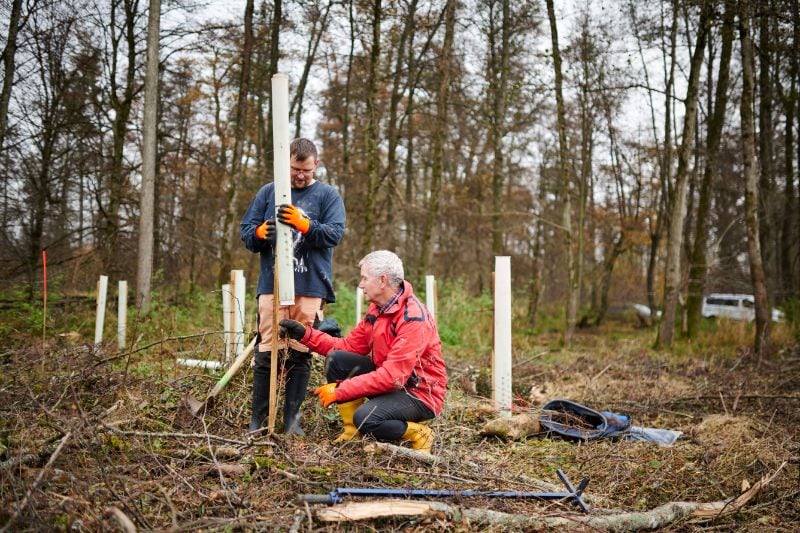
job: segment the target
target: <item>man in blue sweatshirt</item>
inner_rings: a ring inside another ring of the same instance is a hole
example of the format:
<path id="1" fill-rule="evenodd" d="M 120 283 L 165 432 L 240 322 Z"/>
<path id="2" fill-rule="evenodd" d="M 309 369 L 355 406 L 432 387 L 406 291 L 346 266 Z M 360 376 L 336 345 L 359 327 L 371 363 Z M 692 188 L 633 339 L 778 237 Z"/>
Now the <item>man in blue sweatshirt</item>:
<path id="1" fill-rule="evenodd" d="M 315 179 L 314 174 L 319 162 L 317 149 L 313 141 L 299 137 L 290 143 L 291 204 L 276 206 L 274 183 L 268 183 L 259 190 L 240 223 L 240 235 L 247 249 L 260 255 L 260 274 L 257 288 L 259 341 L 256 345 L 252 397 L 252 414 L 249 431 L 258 431 L 261 427 L 268 412 L 272 327 L 273 321 L 275 230 L 276 221 L 291 227 L 293 236 L 295 298 L 295 305 L 280 307 L 279 319 L 293 319 L 309 327 L 317 326 L 322 319 L 322 310 L 325 303 L 335 301 L 332 276 L 332 263 L 333 249 L 340 241 L 344 233 L 346 213 L 342 199 L 334 188 Z M 301 344 L 291 341 L 280 363 L 285 373 L 284 432 L 302 435 L 298 413 L 305 396 L 311 370 L 311 353 Z"/>

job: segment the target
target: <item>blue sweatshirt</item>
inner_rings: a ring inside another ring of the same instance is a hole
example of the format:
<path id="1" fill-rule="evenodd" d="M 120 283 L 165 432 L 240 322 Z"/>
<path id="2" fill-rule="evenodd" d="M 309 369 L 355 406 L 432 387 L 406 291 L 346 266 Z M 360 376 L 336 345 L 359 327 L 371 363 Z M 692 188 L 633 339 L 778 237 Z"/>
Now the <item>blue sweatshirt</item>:
<path id="1" fill-rule="evenodd" d="M 329 185 L 317 181 L 303 189 L 291 189 L 292 204 L 302 210 L 311 221 L 309 231 L 304 235 L 296 230 L 292 230 L 293 236 L 295 295 L 319 297 L 330 303 L 335 301 L 332 279 L 332 265 L 333 249 L 340 241 L 344 233 L 346 213 L 343 201 L 337 191 Z M 266 220 L 276 218 L 274 183 L 268 183 L 259 190 L 240 223 L 240 235 L 247 249 L 255 253 L 260 253 L 260 272 L 256 295 L 274 293 L 274 250 L 271 241 L 257 239 L 255 229 Z"/>

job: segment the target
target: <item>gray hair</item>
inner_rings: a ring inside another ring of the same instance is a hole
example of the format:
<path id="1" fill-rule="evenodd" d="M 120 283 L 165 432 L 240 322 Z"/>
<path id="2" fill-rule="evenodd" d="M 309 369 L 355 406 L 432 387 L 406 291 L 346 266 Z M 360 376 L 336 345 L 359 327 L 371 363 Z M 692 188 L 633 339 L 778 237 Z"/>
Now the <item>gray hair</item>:
<path id="1" fill-rule="evenodd" d="M 366 266 L 369 273 L 374 276 L 387 275 L 389 284 L 396 289 L 404 281 L 404 272 L 402 260 L 393 252 L 386 250 L 380 250 L 369 253 L 358 264 L 359 267 Z"/>

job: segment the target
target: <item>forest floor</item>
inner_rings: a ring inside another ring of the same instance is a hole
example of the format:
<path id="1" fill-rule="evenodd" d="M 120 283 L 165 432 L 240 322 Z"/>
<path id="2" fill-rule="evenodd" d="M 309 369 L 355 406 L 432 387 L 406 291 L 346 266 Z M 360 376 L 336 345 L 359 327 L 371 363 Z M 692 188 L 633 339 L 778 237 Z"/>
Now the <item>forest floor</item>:
<path id="1" fill-rule="evenodd" d="M 192 418 L 181 399 L 189 393 L 201 399 L 218 378 L 201 370 L 175 366 L 176 353 L 191 351 L 190 357 L 209 357 L 218 349 L 207 339 L 172 340 L 129 354 L 94 349 L 65 339 L 46 345 L 32 338 L 25 347 L 0 353 L 0 531 L 202 530 L 393 531 L 541 529 L 513 517 L 575 517 L 581 514 L 569 503 L 481 497 L 439 499 L 448 510 L 420 516 L 373 517 L 357 522 L 324 522 L 323 507 L 297 502 L 299 494 L 324 494 L 338 487 L 538 491 L 536 480 L 557 484 L 556 469 L 562 469 L 575 485 L 586 475 L 591 479 L 584 494 L 594 513 L 648 511 L 670 502 L 715 502 L 728 500 L 787 463 L 769 484 L 739 511 L 709 520 L 680 519 L 664 530 L 732 530 L 795 531 L 800 520 L 800 472 L 800 348 L 787 343 L 769 359 L 759 360 L 746 348 L 731 348 L 722 341 L 689 348 L 683 343 L 669 353 L 651 350 L 653 332 L 617 324 L 601 331 L 580 332 L 570 350 L 559 350 L 555 336 L 536 338 L 536 345 L 514 356 L 514 390 L 519 411 L 536 415 L 543 399 L 567 398 L 594 408 L 629 414 L 635 425 L 680 430 L 685 434 L 672 446 L 608 440 L 574 443 L 539 434 L 517 441 L 481 436 L 481 427 L 496 415 L 486 406 L 489 354 L 469 359 L 446 353 L 451 381 L 444 413 L 431 424 L 437 435 L 433 451 L 437 459 L 434 465 L 371 445 L 365 440 L 331 444 L 341 428 L 335 408 L 323 409 L 311 393 L 303 406 L 304 438 L 269 435 L 249 439 L 245 431 L 249 418 L 251 371 L 245 366 L 202 419 Z M 309 391 L 320 382 L 322 361 L 317 357 Z M 588 528 L 575 521 L 570 529 Z"/>

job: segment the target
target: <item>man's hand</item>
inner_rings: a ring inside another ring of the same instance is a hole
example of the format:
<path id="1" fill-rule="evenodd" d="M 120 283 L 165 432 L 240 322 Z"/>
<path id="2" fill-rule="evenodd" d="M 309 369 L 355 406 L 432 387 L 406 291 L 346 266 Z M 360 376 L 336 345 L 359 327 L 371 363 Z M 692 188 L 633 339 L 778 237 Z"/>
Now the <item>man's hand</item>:
<path id="1" fill-rule="evenodd" d="M 299 342 L 306 334 L 306 327 L 299 322 L 287 319 L 284 319 L 279 322 L 280 328 L 280 338 L 289 337 Z"/>
<path id="2" fill-rule="evenodd" d="M 329 383 L 317 388 L 314 392 L 319 398 L 323 406 L 326 407 L 336 402 L 336 396 L 335 392 L 338 384 L 334 382 L 335 383 Z"/>
<path id="3" fill-rule="evenodd" d="M 277 216 L 281 223 L 291 226 L 299 231 L 303 234 L 306 234 L 310 228 L 310 219 L 298 208 L 290 204 L 284 204 L 279 207 Z"/>
<path id="4" fill-rule="evenodd" d="M 257 238 L 261 240 L 268 240 L 274 242 L 276 233 L 275 223 L 275 219 L 269 219 L 264 222 L 256 228 L 255 233 Z"/>

